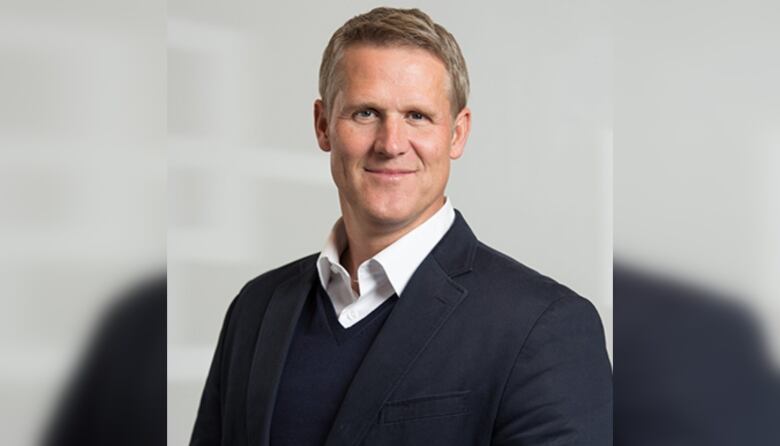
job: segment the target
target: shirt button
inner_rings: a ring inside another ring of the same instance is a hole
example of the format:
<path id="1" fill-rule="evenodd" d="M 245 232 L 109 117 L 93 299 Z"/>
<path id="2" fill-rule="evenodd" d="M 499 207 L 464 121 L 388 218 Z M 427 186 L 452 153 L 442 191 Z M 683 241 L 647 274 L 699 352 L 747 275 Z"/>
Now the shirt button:
<path id="1" fill-rule="evenodd" d="M 338 271 L 339 271 L 337 266 L 335 265 L 331 265 L 330 270 L 334 273 L 338 273 Z"/>
<path id="2" fill-rule="evenodd" d="M 350 320 L 352 320 L 356 319 L 358 315 L 356 311 L 354 310 L 348 310 L 347 314 L 347 318 Z"/>

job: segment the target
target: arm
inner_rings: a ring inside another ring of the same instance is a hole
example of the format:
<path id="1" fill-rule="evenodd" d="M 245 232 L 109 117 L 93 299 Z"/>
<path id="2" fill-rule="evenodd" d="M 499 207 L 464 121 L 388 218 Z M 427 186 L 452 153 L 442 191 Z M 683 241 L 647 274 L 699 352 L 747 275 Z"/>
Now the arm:
<path id="1" fill-rule="evenodd" d="M 522 446 L 583 445 L 603 446 L 612 444 L 612 380 L 610 364 L 606 352 L 602 325 L 597 312 L 590 302 L 578 296 L 568 295 L 554 302 L 542 313 L 529 334 L 516 359 L 514 367 L 506 383 L 493 432 L 493 444 Z"/>

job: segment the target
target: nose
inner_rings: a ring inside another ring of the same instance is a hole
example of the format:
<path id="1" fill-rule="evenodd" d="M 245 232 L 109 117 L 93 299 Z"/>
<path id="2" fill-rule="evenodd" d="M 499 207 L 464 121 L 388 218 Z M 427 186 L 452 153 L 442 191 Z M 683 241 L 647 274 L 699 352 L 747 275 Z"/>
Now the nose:
<path id="1" fill-rule="evenodd" d="M 407 151 L 408 147 L 407 137 L 403 121 L 392 116 L 388 116 L 382 122 L 377 132 L 374 147 L 375 151 L 380 154 L 390 158 L 402 155 Z"/>

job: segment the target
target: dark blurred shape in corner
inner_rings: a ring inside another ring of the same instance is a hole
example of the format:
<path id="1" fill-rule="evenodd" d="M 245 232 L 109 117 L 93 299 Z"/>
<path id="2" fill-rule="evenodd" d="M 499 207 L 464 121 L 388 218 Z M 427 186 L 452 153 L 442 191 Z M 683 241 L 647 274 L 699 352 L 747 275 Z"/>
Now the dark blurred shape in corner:
<path id="1" fill-rule="evenodd" d="M 616 360 L 614 375 L 615 397 L 615 446 L 674 445 L 780 445 L 780 382 L 764 345 L 762 336 L 748 310 L 720 293 L 690 285 L 678 280 L 644 272 L 617 262 L 614 269 L 614 352 Z"/>
<path id="2" fill-rule="evenodd" d="M 102 319 L 88 349 L 69 385 L 42 442 L 43 446 L 100 445 L 164 445 L 166 441 L 166 277 L 161 275 L 136 285 L 114 301 Z"/>
<path id="3" fill-rule="evenodd" d="M 616 261 L 613 279 L 614 379 L 614 443 L 619 446 L 735 445 L 748 446 L 780 446 L 780 279 L 780 96 L 780 50 L 780 2 L 763 0 L 683 0 L 660 2 L 630 0 L 611 2 L 614 76 L 613 240 Z"/>

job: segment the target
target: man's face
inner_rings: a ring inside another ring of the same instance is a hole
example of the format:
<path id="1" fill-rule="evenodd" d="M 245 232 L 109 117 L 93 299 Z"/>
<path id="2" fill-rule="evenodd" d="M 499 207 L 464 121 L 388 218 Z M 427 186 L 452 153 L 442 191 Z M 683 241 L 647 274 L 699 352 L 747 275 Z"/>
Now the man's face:
<path id="1" fill-rule="evenodd" d="M 436 57 L 425 50 L 406 47 L 384 47 L 360 45 L 349 47 L 344 53 L 341 62 L 341 86 L 327 114 L 322 101 L 315 102 L 315 125 L 320 148 L 331 153 L 331 172 L 338 189 L 344 217 L 360 224 L 389 229 L 397 229 L 415 226 L 431 216 L 443 203 L 444 191 L 450 171 L 450 160 L 461 157 L 470 127 L 470 112 L 466 107 L 453 119 L 449 97 L 450 80 L 444 64 Z"/>

